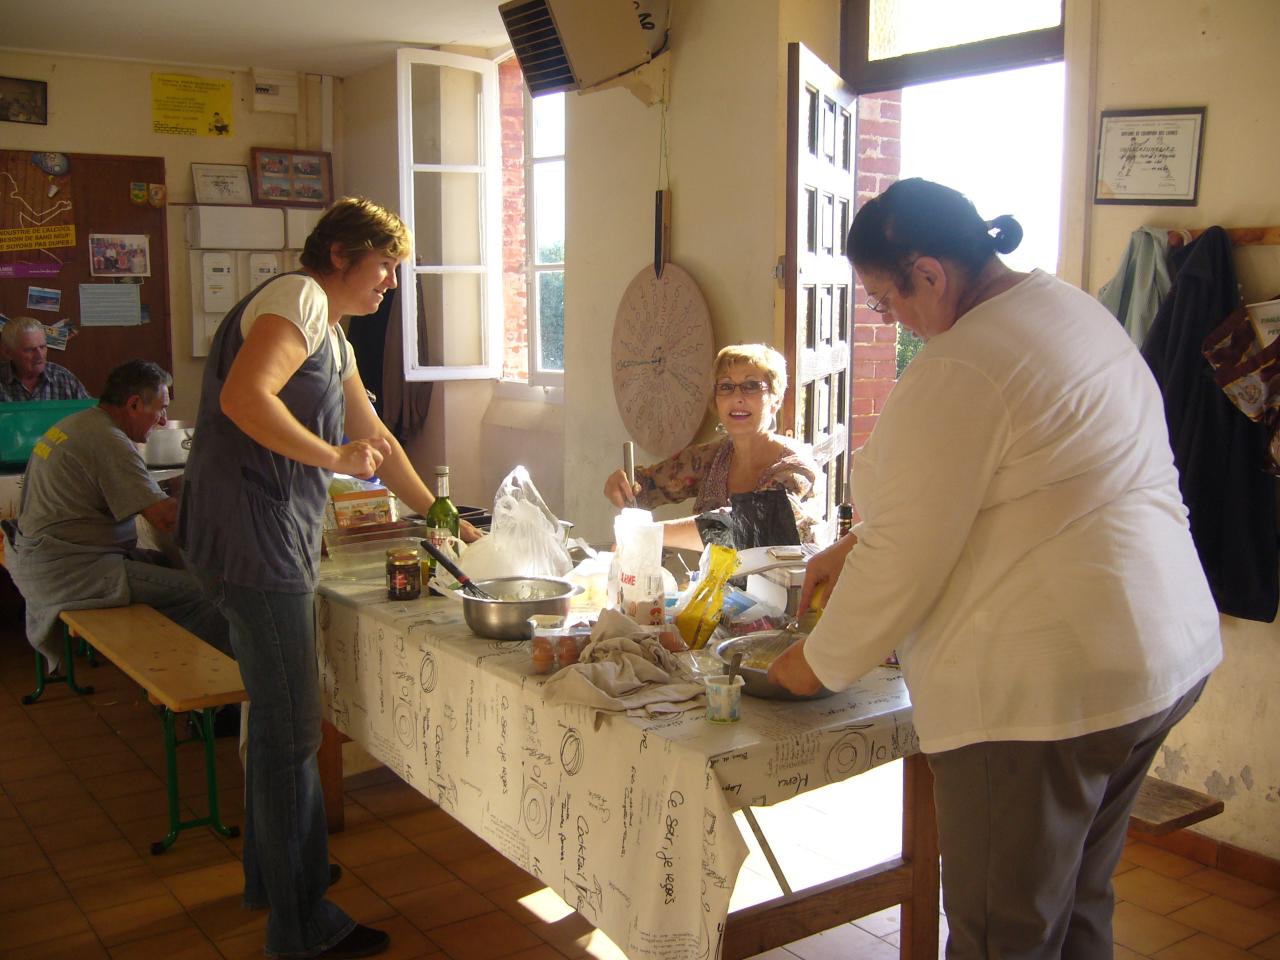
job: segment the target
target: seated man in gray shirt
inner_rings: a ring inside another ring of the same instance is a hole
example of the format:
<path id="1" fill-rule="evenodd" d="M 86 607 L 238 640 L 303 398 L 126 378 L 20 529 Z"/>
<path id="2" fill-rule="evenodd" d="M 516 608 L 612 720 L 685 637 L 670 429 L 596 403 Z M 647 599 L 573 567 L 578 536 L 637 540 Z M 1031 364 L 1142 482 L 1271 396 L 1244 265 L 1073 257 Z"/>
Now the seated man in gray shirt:
<path id="1" fill-rule="evenodd" d="M 26 602 L 27 639 L 55 670 L 61 654 L 57 615 L 63 610 L 146 603 L 230 656 L 227 622 L 202 595 L 198 581 L 189 573 L 167 567 L 162 554 L 137 548 L 136 516 L 141 513 L 160 533 L 169 534 L 177 523 L 178 501 L 164 492 L 149 473 L 137 447 L 156 426 L 165 424 L 170 375 L 154 363 L 133 359 L 110 372 L 97 407 L 70 414 L 48 429 L 36 444 L 25 471 L 10 571 Z"/>

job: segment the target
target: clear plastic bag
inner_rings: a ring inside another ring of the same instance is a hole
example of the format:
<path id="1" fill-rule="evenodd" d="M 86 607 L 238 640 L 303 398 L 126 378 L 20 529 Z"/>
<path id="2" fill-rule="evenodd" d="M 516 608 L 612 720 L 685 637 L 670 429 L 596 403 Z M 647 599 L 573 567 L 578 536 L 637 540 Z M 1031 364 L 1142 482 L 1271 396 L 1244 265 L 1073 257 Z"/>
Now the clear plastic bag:
<path id="1" fill-rule="evenodd" d="M 461 565 L 470 578 L 480 580 L 511 576 L 564 576 L 574 567 L 563 542 L 563 527 L 543 501 L 524 466 L 517 466 L 501 484 L 495 497 L 490 535 L 470 545 L 463 555 Z"/>

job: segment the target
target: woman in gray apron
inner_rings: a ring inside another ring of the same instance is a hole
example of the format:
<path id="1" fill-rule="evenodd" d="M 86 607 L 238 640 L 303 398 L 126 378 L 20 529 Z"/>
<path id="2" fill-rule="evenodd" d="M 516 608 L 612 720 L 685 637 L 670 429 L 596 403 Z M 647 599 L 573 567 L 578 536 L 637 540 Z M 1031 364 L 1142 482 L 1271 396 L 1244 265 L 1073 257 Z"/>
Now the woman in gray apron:
<path id="1" fill-rule="evenodd" d="M 324 895 L 331 882 L 326 823 L 316 757 L 321 738 L 321 706 L 315 655 L 314 592 L 327 491 L 334 472 L 369 478 L 374 472 L 414 510 L 425 514 L 433 500 L 399 444 L 374 413 L 338 320 L 374 313 L 412 247 L 407 228 L 395 215 L 366 200 L 343 199 L 324 215 L 306 241 L 299 271 L 274 277 L 253 291 L 224 318 L 214 338 L 204 373 L 195 438 L 188 462 L 178 531 L 185 558 L 230 623 L 231 640 L 250 699 L 244 839 L 245 906 L 270 908 L 266 934 L 266 953 L 276 957 L 364 957 L 383 951 L 390 940 L 385 933 L 356 923 Z"/>

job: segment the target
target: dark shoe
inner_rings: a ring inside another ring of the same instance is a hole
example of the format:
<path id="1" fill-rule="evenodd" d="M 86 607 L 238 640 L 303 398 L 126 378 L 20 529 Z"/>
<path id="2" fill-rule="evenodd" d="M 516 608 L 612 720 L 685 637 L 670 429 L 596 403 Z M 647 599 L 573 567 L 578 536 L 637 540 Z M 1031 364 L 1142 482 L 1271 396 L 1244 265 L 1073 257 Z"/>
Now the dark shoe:
<path id="1" fill-rule="evenodd" d="M 390 940 L 388 933 L 358 923 L 355 928 L 341 941 L 316 956 L 328 960 L 348 960 L 348 958 L 362 958 L 379 954 L 388 948 Z"/>

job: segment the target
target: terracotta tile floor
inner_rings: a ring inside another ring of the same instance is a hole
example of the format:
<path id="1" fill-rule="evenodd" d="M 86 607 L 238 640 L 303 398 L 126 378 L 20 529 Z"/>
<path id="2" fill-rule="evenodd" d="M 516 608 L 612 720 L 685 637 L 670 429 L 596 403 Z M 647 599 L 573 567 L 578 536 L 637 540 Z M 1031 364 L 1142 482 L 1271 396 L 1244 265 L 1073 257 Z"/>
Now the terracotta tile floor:
<path id="1" fill-rule="evenodd" d="M 260 958 L 266 914 L 240 909 L 239 841 L 220 839 L 205 829 L 186 832 L 164 856 L 152 857 L 147 847 L 167 831 L 160 725 L 135 685 L 109 664 L 80 674 L 97 692 L 84 699 L 58 684 L 31 708 L 20 703 L 33 684 L 33 658 L 20 632 L 12 603 L 0 609 L 0 955 L 11 960 L 30 958 Z M 389 959 L 540 960 L 622 957 L 616 947 L 549 890 L 495 853 L 389 772 L 373 771 L 347 780 L 345 832 L 332 837 L 331 856 L 346 869 L 332 897 L 358 920 L 385 928 L 393 935 Z M 1280 891 L 1262 888 L 1153 847 L 1131 843 L 1117 873 L 1117 960 L 1280 960 Z M 801 887 L 897 854 L 894 829 L 850 827 L 848 810 L 856 809 L 863 824 L 895 823 L 900 803 L 899 770 L 889 767 L 757 815 L 793 886 Z M 766 954 L 769 960 L 888 960 L 897 956 L 898 910 L 893 908 Z M 778 889 L 746 824 L 740 824 L 752 852 L 735 888 L 734 907 L 776 895 Z M 220 800 L 226 822 L 240 822 L 242 779 L 233 738 L 218 741 Z M 185 817 L 204 813 L 203 772 L 198 749 L 179 750 Z"/>

